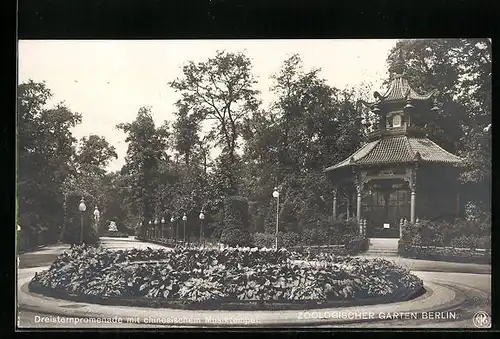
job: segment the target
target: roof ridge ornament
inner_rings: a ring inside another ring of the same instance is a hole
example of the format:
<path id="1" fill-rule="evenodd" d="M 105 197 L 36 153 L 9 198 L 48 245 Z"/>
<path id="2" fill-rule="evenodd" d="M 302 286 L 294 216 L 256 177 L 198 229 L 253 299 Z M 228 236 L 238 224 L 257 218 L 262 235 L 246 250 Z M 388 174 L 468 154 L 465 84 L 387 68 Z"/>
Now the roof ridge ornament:
<path id="1" fill-rule="evenodd" d="M 421 158 L 421 154 L 417 151 L 416 150 L 414 157 L 414 161 L 419 161 L 423 158 Z"/>
<path id="2" fill-rule="evenodd" d="M 406 95 L 406 104 L 404 108 L 407 109 L 411 109 L 415 107 L 411 104 L 411 99 L 409 95 L 409 90 L 408 93 Z"/>
<path id="3" fill-rule="evenodd" d="M 436 99 L 434 97 L 433 102 L 433 106 L 430 110 L 434 112 L 436 112 L 440 110 L 438 106 L 437 105 Z"/>

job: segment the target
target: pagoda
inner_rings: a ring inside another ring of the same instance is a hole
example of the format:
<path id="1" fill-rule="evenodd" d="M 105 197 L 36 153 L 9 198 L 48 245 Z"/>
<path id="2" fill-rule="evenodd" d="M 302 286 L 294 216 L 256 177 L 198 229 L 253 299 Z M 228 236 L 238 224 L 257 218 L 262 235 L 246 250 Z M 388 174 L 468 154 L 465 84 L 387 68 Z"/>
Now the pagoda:
<path id="1" fill-rule="evenodd" d="M 346 159 L 324 170 L 335 187 L 333 194 L 333 215 L 337 219 L 337 198 L 340 191 L 346 197 L 343 201 L 347 219 L 352 214 L 351 209 L 355 201 L 355 212 L 358 223 L 365 224 L 366 236 L 394 238 L 401 237 L 402 228 L 407 221 L 413 223 L 418 219 L 453 219 L 461 212 L 458 186 L 459 167 L 463 159 L 445 150 L 430 139 L 425 125 L 433 115 L 440 114 L 440 109 L 436 106 L 434 98 L 437 92 L 433 91 L 422 95 L 411 87 L 405 74 L 404 64 L 400 61 L 393 69 L 395 74 L 389 84 L 385 94 L 374 92 L 375 102 L 362 102 L 376 116 L 376 122 L 367 136 L 367 142 L 359 149 Z"/>

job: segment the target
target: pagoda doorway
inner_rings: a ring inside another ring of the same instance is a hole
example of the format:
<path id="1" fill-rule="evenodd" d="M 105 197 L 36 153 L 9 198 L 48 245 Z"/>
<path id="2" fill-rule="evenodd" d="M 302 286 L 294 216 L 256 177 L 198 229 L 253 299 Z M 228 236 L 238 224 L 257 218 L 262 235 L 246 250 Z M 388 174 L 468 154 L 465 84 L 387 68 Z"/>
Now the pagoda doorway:
<path id="1" fill-rule="evenodd" d="M 400 225 L 402 219 L 410 220 L 410 203 L 411 193 L 408 183 L 402 180 L 382 180 L 380 181 L 370 182 L 367 186 L 368 191 L 364 196 L 362 210 L 363 217 L 367 222 L 367 236 L 371 238 L 400 238 Z"/>

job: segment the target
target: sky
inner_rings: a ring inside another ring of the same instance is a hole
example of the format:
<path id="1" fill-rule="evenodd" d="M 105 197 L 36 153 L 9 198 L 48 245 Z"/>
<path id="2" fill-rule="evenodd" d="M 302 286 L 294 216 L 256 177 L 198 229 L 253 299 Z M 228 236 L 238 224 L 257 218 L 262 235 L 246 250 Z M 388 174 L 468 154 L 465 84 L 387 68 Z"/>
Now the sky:
<path id="1" fill-rule="evenodd" d="M 386 57 L 397 40 L 355 40 L 73 40 L 19 40 L 18 56 L 19 62 L 18 82 L 22 83 L 30 79 L 37 82 L 45 81 L 54 96 L 49 106 L 64 101 L 69 110 L 82 114 L 82 123 L 73 129 L 73 134 L 77 139 L 92 134 L 103 136 L 115 147 L 118 155 L 108 166 L 109 171 L 119 170 L 124 165 L 127 146 L 124 132 L 116 129 L 117 124 L 134 120 L 140 107 L 150 106 L 155 123 L 162 124 L 165 120 L 174 121 L 174 103 L 180 98 L 179 94 L 169 87 L 168 82 L 182 76 L 182 66 L 189 61 L 202 62 L 215 55 L 217 50 L 245 53 L 252 61 L 254 75 L 257 81 L 256 89 L 260 90 L 264 109 L 272 102 L 273 97 L 269 90 L 272 84 L 271 75 L 279 71 L 284 60 L 296 53 L 302 58 L 305 71 L 320 67 L 320 75 L 331 85 L 341 89 L 369 83 L 376 90 L 380 89 L 382 82 L 387 76 Z"/>

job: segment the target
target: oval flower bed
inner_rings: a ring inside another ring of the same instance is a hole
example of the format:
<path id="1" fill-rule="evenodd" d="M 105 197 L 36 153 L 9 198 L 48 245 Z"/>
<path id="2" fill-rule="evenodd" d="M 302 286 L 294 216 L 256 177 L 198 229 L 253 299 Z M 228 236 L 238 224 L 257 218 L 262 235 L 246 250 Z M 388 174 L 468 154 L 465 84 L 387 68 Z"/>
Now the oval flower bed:
<path id="1" fill-rule="evenodd" d="M 220 310 L 224 305 L 269 304 L 332 305 L 332 302 L 377 303 L 400 301 L 416 296 L 423 291 L 423 282 L 405 269 L 384 259 L 368 259 L 320 254 L 313 257 L 308 257 L 285 250 L 276 251 L 267 249 L 248 248 L 206 249 L 145 250 L 112 251 L 93 247 L 75 247 L 58 257 L 49 269 L 35 275 L 29 286 L 31 291 L 60 297 L 76 296 L 87 297 L 81 300 L 113 301 L 126 300 L 129 305 L 131 299 L 142 300 L 141 306 L 158 306 L 189 305 L 196 308 L 213 307 Z"/>

